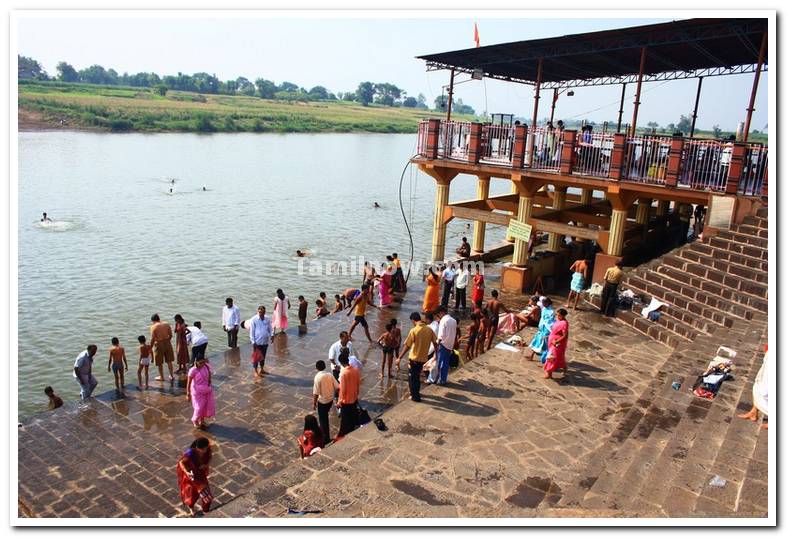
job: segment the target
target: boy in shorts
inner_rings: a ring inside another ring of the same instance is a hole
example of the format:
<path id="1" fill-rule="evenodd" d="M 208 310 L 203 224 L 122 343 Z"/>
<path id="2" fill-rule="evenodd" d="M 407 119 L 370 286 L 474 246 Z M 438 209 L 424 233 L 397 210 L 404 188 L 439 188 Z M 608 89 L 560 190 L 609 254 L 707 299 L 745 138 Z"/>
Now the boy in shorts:
<path id="1" fill-rule="evenodd" d="M 378 338 L 377 343 L 382 346 L 382 356 L 380 377 L 383 378 L 385 373 L 386 363 L 387 361 L 388 373 L 389 378 L 393 378 L 392 369 L 394 350 L 395 352 L 393 329 L 394 325 L 390 321 L 385 327 L 385 332 Z"/>
<path id="2" fill-rule="evenodd" d="M 128 366 L 124 349 L 119 346 L 119 340 L 116 336 L 111 339 L 112 346 L 109 351 L 108 372 L 112 370 L 115 380 L 116 390 L 118 393 L 122 391 L 125 385 L 124 380 L 124 365 L 125 367 L 125 371 L 128 371 Z"/>
<path id="3" fill-rule="evenodd" d="M 143 369 L 145 376 L 145 389 L 149 389 L 149 368 L 151 361 L 151 356 L 152 350 L 151 346 L 146 343 L 146 338 L 143 334 L 138 337 L 139 347 L 138 349 L 139 353 L 138 380 L 138 389 L 142 391 L 142 375 Z"/>
<path id="4" fill-rule="evenodd" d="M 354 310 L 354 319 L 348 331 L 350 338 L 355 327 L 360 324 L 364 328 L 365 334 L 369 342 L 372 343 L 373 341 L 370 335 L 368 324 L 365 318 L 366 308 L 369 306 L 379 309 L 379 307 L 371 303 L 370 298 L 370 288 L 369 284 L 363 284 L 360 291 L 355 296 L 347 314 L 348 317 Z"/>

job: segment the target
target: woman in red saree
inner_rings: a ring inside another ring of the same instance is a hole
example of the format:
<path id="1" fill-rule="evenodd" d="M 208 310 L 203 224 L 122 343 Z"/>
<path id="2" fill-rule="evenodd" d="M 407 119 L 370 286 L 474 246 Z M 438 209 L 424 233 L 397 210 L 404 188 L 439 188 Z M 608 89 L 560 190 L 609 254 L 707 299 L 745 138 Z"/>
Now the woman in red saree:
<path id="1" fill-rule="evenodd" d="M 552 326 L 548 339 L 548 354 L 544 366 L 544 379 L 551 379 L 553 372 L 559 369 L 563 370 L 563 378 L 567 375 L 566 351 L 568 342 L 569 326 L 566 317 L 568 311 L 562 308 L 557 311 L 556 315 L 557 319 Z"/>
<path id="2" fill-rule="evenodd" d="M 304 433 L 297 439 L 301 458 L 306 458 L 325 447 L 325 442 L 317 419 L 314 415 L 310 414 L 305 416 L 304 425 Z"/>
<path id="3" fill-rule="evenodd" d="M 483 301 L 485 285 L 484 280 L 484 276 L 480 272 L 480 268 L 476 265 L 476 272 L 473 278 L 473 289 L 471 298 L 472 302 L 476 307 L 480 309 Z"/>
<path id="4" fill-rule="evenodd" d="M 189 356 L 187 338 L 187 326 L 183 318 L 180 314 L 176 314 L 174 318 L 175 320 L 175 326 L 174 331 L 176 335 L 176 359 L 178 367 L 176 373 L 186 373 L 188 370 L 189 360 Z"/>
<path id="5" fill-rule="evenodd" d="M 211 447 L 207 438 L 199 437 L 191 445 L 189 449 L 184 452 L 177 465 L 177 473 L 180 495 L 183 502 L 190 510 L 192 515 L 196 517 L 196 502 L 200 501 L 203 514 L 208 512 L 213 499 L 207 477 L 209 473 L 209 465 L 211 458 Z"/>

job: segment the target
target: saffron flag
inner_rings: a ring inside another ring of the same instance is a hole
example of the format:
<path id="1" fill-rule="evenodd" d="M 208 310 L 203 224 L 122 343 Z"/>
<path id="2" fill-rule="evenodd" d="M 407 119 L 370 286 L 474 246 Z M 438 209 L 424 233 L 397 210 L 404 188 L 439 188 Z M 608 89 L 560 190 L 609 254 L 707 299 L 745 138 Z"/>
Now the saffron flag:
<path id="1" fill-rule="evenodd" d="M 474 39 L 476 46 L 476 48 L 480 47 L 480 40 L 477 25 L 478 24 L 474 23 Z"/>

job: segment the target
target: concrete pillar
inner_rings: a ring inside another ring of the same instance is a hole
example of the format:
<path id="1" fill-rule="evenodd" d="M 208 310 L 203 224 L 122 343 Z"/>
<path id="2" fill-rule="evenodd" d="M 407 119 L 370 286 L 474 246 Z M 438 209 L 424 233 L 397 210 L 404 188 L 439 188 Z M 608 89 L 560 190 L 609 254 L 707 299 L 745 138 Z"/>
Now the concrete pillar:
<path id="1" fill-rule="evenodd" d="M 552 208 L 556 210 L 563 210 L 565 207 L 566 193 L 566 187 L 556 187 L 554 193 Z M 553 252 L 559 252 L 563 244 L 564 236 L 556 233 L 549 233 L 548 245 L 548 249 Z"/>
<path id="2" fill-rule="evenodd" d="M 440 261 L 444 260 L 445 254 L 446 224 L 444 220 L 445 209 L 448 204 L 450 182 L 436 182 L 435 199 L 435 205 L 433 225 L 432 254 L 432 261 Z"/>
<path id="3" fill-rule="evenodd" d="M 669 212 L 670 204 L 670 200 L 658 200 L 656 211 L 656 216 L 665 216 Z"/>
<path id="4" fill-rule="evenodd" d="M 484 249 L 485 234 L 486 222 L 474 221 L 472 249 L 473 253 L 483 253 Z M 486 200 L 489 195 L 490 177 L 480 176 L 479 175 L 477 183 L 477 199 L 482 200 Z"/>
<path id="5" fill-rule="evenodd" d="M 644 226 L 644 228 L 642 232 L 642 236 L 645 237 L 647 233 L 648 222 L 649 222 L 652 199 L 646 198 L 640 198 L 637 203 L 636 220 L 637 223 Z"/>
<path id="6" fill-rule="evenodd" d="M 511 185 L 511 193 L 514 194 L 518 193 L 517 185 L 512 180 Z M 506 241 L 509 242 L 515 242 L 513 237 L 512 237 L 507 234 L 506 237 Z M 521 196 L 520 199 L 521 201 Z"/>
<path id="7" fill-rule="evenodd" d="M 612 210 L 609 234 L 609 241 L 607 254 L 613 256 L 621 256 L 622 254 L 624 241 L 625 227 L 627 216 L 627 210 L 614 209 Z"/>
<path id="8" fill-rule="evenodd" d="M 534 198 L 520 195 L 518 205 L 517 220 L 527 223 L 532 214 Z M 528 255 L 527 250 L 528 246 L 527 242 L 518 239 L 514 241 L 513 265 L 524 266 L 526 263 Z"/>

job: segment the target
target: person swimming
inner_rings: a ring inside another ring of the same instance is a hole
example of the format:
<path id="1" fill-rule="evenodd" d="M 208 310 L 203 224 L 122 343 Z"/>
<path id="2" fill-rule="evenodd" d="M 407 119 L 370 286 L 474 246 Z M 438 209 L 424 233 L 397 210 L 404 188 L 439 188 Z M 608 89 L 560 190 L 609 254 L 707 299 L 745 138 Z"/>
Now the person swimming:
<path id="1" fill-rule="evenodd" d="M 307 253 L 300 250 L 296 250 L 296 256 L 299 257 L 304 257 L 308 254 Z"/>
<path id="2" fill-rule="evenodd" d="M 381 208 L 381 207 L 375 200 L 374 204 L 374 208 Z"/>
<path id="3" fill-rule="evenodd" d="M 43 215 L 41 219 L 41 222 L 51 222 L 52 220 L 48 217 L 46 212 L 43 212 Z"/>
<path id="4" fill-rule="evenodd" d="M 203 191 L 207 191 L 206 187 L 204 185 L 202 188 Z"/>

